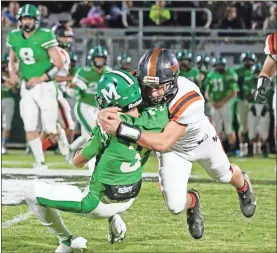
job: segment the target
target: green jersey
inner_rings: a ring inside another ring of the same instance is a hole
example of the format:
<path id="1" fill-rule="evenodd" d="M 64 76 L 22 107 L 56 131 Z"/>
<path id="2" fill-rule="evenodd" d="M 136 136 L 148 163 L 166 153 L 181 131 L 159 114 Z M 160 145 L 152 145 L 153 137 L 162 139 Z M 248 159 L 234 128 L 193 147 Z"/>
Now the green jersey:
<path id="1" fill-rule="evenodd" d="M 76 67 L 71 67 L 70 70 L 70 75 L 73 76 L 75 75 L 79 68 L 80 67 L 74 66 Z"/>
<path id="2" fill-rule="evenodd" d="M 197 84 L 199 87 L 200 81 L 200 71 L 196 68 L 191 68 L 190 70 L 186 71 L 180 69 L 180 73 L 179 76 L 182 76 Z"/>
<path id="3" fill-rule="evenodd" d="M 19 74 L 22 79 L 29 80 L 33 77 L 38 77 L 44 74 L 50 69 L 52 65 L 51 60 L 48 54 L 47 50 L 51 47 L 59 45 L 53 32 L 52 33 L 49 29 L 39 28 L 28 38 L 24 38 L 23 33 L 21 29 L 17 29 L 9 32 L 7 40 L 7 45 L 15 52 L 16 56 L 19 61 Z"/>
<path id="4" fill-rule="evenodd" d="M 95 97 L 97 90 L 97 84 L 100 79 L 104 73 L 111 71 L 112 70 L 108 66 L 104 66 L 102 70 L 102 73 L 98 74 L 94 68 L 95 67 L 83 67 L 78 69 L 73 78 L 72 82 L 76 84 L 77 86 L 77 100 L 84 103 L 97 107 L 98 107 L 98 104 L 95 98 Z"/>
<path id="5" fill-rule="evenodd" d="M 93 175 L 93 179 L 105 184 L 114 185 L 125 185 L 138 182 L 142 177 L 142 173 L 143 167 L 147 161 L 151 152 L 151 150 L 146 149 L 130 142 L 102 132 L 100 127 L 96 126 L 92 131 L 93 137 L 87 144 L 82 151 L 82 155 L 88 160 L 95 156 L 97 159 L 96 166 Z M 121 114 L 121 120 L 131 125 L 138 127 L 143 131 L 148 131 L 161 132 L 169 121 L 168 116 L 168 108 L 165 106 L 147 108 L 143 109 L 138 118 L 132 117 L 125 114 Z"/>
<path id="6" fill-rule="evenodd" d="M 237 78 L 238 80 L 237 75 L 234 70 L 231 69 L 227 70 L 222 74 L 221 74 L 217 72 L 211 72 L 207 73 L 207 76 L 205 80 L 205 89 L 212 101 L 217 102 L 218 102 L 227 96 L 232 91 L 237 91 L 238 89 Z"/>
<path id="7" fill-rule="evenodd" d="M 246 99 L 246 100 L 249 98 L 247 98 L 249 94 L 246 94 L 243 92 L 252 88 L 246 86 L 250 85 L 249 80 L 252 79 L 253 79 L 253 72 L 251 69 L 247 69 L 243 66 L 238 66 L 240 67 L 234 68 L 234 70 L 238 77 L 238 83 L 239 89 L 238 98 L 243 100 Z"/>

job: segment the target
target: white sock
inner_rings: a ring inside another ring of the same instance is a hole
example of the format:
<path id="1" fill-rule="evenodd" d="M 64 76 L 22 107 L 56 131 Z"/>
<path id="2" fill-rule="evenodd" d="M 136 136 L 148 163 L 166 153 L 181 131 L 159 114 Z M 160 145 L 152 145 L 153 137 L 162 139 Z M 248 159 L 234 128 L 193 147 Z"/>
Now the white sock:
<path id="1" fill-rule="evenodd" d="M 69 145 L 70 150 L 74 152 L 75 151 L 81 147 L 86 141 L 87 139 L 83 136 L 82 135 L 80 136 L 73 142 Z"/>
<path id="2" fill-rule="evenodd" d="M 35 139 L 30 141 L 29 142 L 30 147 L 34 155 L 36 162 L 37 163 L 44 163 L 45 161 L 44 155 L 42 147 L 42 143 L 39 137 Z"/>
<path id="3" fill-rule="evenodd" d="M 248 155 L 248 143 L 244 143 L 243 146 L 244 144 L 244 154 L 245 156 Z"/>
<path id="4" fill-rule="evenodd" d="M 254 156 L 257 155 L 257 142 L 254 142 L 253 145 L 253 154 Z"/>
<path id="5" fill-rule="evenodd" d="M 63 222 L 62 218 L 61 218 L 59 213 L 58 210 L 48 207 L 43 207 L 27 199 L 26 200 L 26 201 L 31 209 L 44 226 L 46 226 L 50 232 L 54 234 L 60 241 L 68 240 L 72 234 L 71 233 L 66 227 Z"/>
<path id="6" fill-rule="evenodd" d="M 262 144 L 263 143 L 259 142 L 257 144 L 257 151 L 258 155 L 261 155 L 262 153 L 261 146 L 262 148 Z"/>

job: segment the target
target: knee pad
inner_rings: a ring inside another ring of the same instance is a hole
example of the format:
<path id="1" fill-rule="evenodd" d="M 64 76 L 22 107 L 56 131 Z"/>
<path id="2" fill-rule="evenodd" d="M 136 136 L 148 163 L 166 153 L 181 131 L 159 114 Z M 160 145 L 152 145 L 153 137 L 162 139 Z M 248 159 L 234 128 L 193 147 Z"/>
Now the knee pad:
<path id="1" fill-rule="evenodd" d="M 229 183 L 231 181 L 232 177 L 232 171 L 230 171 L 232 170 L 228 171 L 228 173 L 223 176 L 219 177 L 218 180 L 219 182 L 224 183 Z"/>

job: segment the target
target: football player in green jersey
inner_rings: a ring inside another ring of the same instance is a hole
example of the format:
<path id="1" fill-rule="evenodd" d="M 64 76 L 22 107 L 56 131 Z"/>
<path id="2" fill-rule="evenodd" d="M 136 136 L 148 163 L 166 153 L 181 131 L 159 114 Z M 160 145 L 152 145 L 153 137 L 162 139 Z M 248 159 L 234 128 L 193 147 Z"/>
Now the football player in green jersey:
<path id="1" fill-rule="evenodd" d="M 243 91 L 244 95 L 247 100 L 249 107 L 247 116 L 248 118 L 248 135 L 252 149 L 249 153 L 254 156 L 259 155 L 263 153 L 264 157 L 268 157 L 269 149 L 268 141 L 268 137 L 270 122 L 270 112 L 268 103 L 262 104 L 259 103 L 254 100 L 254 95 L 256 91 L 256 86 L 259 75 L 262 69 L 262 66 L 259 62 L 252 67 L 253 74 L 250 78 L 245 78 L 245 82 L 243 86 Z"/>
<path id="2" fill-rule="evenodd" d="M 248 124 L 247 122 L 249 107 L 248 99 L 244 93 L 244 91 L 248 89 L 247 85 L 249 85 L 249 80 L 253 79 L 253 73 L 252 68 L 256 61 L 256 55 L 248 51 L 249 52 L 243 53 L 242 53 L 240 57 L 240 61 L 241 65 L 236 68 L 235 69 L 236 72 L 238 76 L 238 83 L 239 87 L 237 107 L 238 117 L 239 122 L 240 126 L 239 134 L 240 144 L 240 155 L 241 157 L 249 155 L 248 154 L 248 148 L 247 137 L 248 127 L 247 129 Z"/>
<path id="3" fill-rule="evenodd" d="M 179 62 L 180 69 L 180 73 L 179 76 L 182 76 L 190 80 L 195 83 L 200 87 L 201 83 L 200 71 L 197 68 L 193 68 L 192 65 L 192 60 L 193 60 L 191 51 L 186 50 L 182 50 L 184 51 L 177 52 L 176 56 Z"/>
<path id="4" fill-rule="evenodd" d="M 2 155 L 7 153 L 7 149 L 6 146 L 8 139 L 10 135 L 11 125 L 14 113 L 15 104 L 14 100 L 14 96 L 16 92 L 16 87 L 15 85 L 11 85 L 7 82 L 9 74 L 8 73 L 8 68 L 9 56 L 6 52 L 3 57 L 1 63 L 1 97 L 2 119 L 2 151 L 1 149 Z"/>
<path id="5" fill-rule="evenodd" d="M 205 83 L 206 90 L 205 95 L 206 99 L 212 104 L 212 119 L 219 134 L 223 135 L 223 125 L 224 127 L 224 132 L 228 138 L 228 142 L 230 146 L 230 154 L 235 153 L 236 137 L 233 127 L 234 107 L 235 99 L 238 89 L 237 76 L 234 70 L 225 68 L 226 64 L 226 59 L 222 57 L 217 57 L 212 59 L 212 63 L 215 71 L 208 73 Z"/>
<path id="6" fill-rule="evenodd" d="M 124 53 L 120 55 L 117 58 L 117 62 L 119 70 L 128 71 L 128 72 L 132 71 L 131 67 L 131 63 L 132 59 L 127 53 Z"/>
<path id="7" fill-rule="evenodd" d="M 72 234 L 65 226 L 59 214 L 58 210 L 75 213 L 82 214 L 90 218 L 109 218 L 109 241 L 113 243 L 123 239 L 126 231 L 126 225 L 118 214 L 127 210 L 133 203 L 140 190 L 142 179 L 142 174 L 143 168 L 149 157 L 151 151 L 141 147 L 131 141 L 118 138 L 104 132 L 100 126 L 95 126 L 92 132 L 92 136 L 81 150 L 75 155 L 74 163 L 77 167 L 81 167 L 91 159 L 97 155 L 97 163 L 87 188 L 83 191 L 75 186 L 56 184 L 48 184 L 44 182 L 37 182 L 30 187 L 26 192 L 26 200 L 31 209 L 37 217 L 50 231 L 56 235 L 61 243 L 55 252 L 71 252 L 73 248 L 86 248 L 86 240 L 81 237 L 74 238 Z M 132 75 L 127 72 L 117 71 L 112 71 L 103 75 L 98 84 L 97 93 L 97 98 L 100 108 L 106 108 L 112 106 L 117 106 L 121 108 L 123 112 L 120 117 L 126 123 L 148 131 L 161 132 L 168 121 L 168 108 L 165 106 L 155 106 L 138 111 L 137 106 L 142 102 L 141 93 L 137 79 Z"/>
<path id="8" fill-rule="evenodd" d="M 20 8 L 17 17 L 19 29 L 13 30 L 8 34 L 7 44 L 10 48 L 9 75 L 8 81 L 12 86 L 19 81 L 18 75 L 22 81 L 21 90 L 20 113 L 24 123 L 24 128 L 26 132 L 28 141 L 36 161 L 35 168 L 46 170 L 45 161 L 40 138 L 37 129 L 39 111 L 41 111 L 41 119 L 46 133 L 52 136 L 53 141 L 57 141 L 57 131 L 56 126 L 58 114 L 58 106 L 56 98 L 56 88 L 54 79 L 59 70 L 63 65 L 61 56 L 57 47 L 58 43 L 54 35 L 50 30 L 39 27 L 40 15 L 38 9 L 33 5 L 27 4 Z M 17 63 L 20 64 L 17 70 Z"/>
<path id="9" fill-rule="evenodd" d="M 97 89 L 97 83 L 100 79 L 104 73 L 108 72 L 112 69 L 106 66 L 106 62 L 108 55 L 107 50 L 103 47 L 99 45 L 91 49 L 88 55 L 87 59 L 89 66 L 79 68 L 77 72 L 76 72 L 72 81 L 73 85 L 70 86 L 75 88 L 77 91 L 77 102 L 75 106 L 75 115 L 77 119 L 81 126 L 81 136 L 76 139 L 70 146 L 71 153 L 75 151 L 89 139 L 89 134 L 92 130 L 96 123 L 96 115 L 98 111 L 98 106 L 97 102 L 95 98 Z"/>

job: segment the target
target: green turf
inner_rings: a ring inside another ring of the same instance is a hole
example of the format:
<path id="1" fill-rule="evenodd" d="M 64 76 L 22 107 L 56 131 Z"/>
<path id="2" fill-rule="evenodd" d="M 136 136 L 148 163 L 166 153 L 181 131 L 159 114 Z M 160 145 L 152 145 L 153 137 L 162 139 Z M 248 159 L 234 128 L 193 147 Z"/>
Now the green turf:
<path id="1" fill-rule="evenodd" d="M 266 159 L 262 158 L 245 158 L 241 159 L 237 158 L 231 158 L 231 162 L 237 163 L 241 168 L 249 174 L 252 179 L 267 180 L 275 180 L 276 176 L 274 168 L 275 168 L 276 162 L 275 158 L 276 157 L 272 156 Z M 13 168 L 32 168 L 32 164 L 34 163 L 33 155 L 23 155 L 24 151 L 14 151 L 10 150 L 8 155 L 2 156 L 2 167 Z M 73 166 L 68 164 L 61 155 L 55 155 L 50 151 L 46 153 L 46 160 L 49 168 L 64 169 L 77 169 Z M 158 172 L 158 167 L 157 160 L 153 152 L 152 155 L 147 163 L 146 163 L 144 171 L 147 172 Z M 203 169 L 202 169 L 198 163 L 194 163 L 193 166 L 192 174 L 199 176 L 202 178 L 210 178 Z"/>
<path id="2" fill-rule="evenodd" d="M 125 241 L 119 244 L 110 245 L 107 241 L 107 220 L 93 220 L 73 214 L 62 213 L 65 223 L 74 234 L 81 235 L 88 239 L 88 249 L 83 252 L 91 252 L 211 252 L 276 252 L 276 196 L 275 185 L 254 185 L 258 204 L 255 216 L 251 219 L 244 218 L 240 211 L 236 193 L 229 185 L 198 183 L 188 184 L 199 191 L 201 195 L 202 210 L 205 223 L 205 232 L 202 240 L 195 240 L 191 238 L 188 232 L 184 214 L 174 216 L 167 211 L 157 183 L 144 182 L 141 192 L 133 206 L 123 216 L 128 228 Z M 54 252 L 57 244 L 57 239 L 44 228 L 35 217 L 31 216 L 28 220 L 20 222 L 9 228 L 2 230 L 2 252 L 23 253 Z M 4 207 L 2 214 L 5 220 L 11 219 L 17 214 L 27 211 L 26 205 Z"/>

